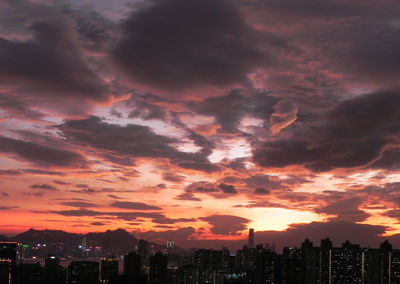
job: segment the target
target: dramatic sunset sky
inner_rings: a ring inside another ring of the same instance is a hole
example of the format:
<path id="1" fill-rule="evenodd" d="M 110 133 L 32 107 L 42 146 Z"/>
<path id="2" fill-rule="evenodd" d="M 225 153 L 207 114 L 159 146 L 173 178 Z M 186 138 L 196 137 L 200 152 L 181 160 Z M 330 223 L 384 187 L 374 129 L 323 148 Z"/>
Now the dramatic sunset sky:
<path id="1" fill-rule="evenodd" d="M 57 229 L 81 233 L 123 228 L 140 238 L 162 242 L 169 238 L 184 246 L 215 239 L 246 239 L 248 227 L 257 230 L 256 242 L 279 242 L 297 245 L 307 236 L 318 243 L 319 238 L 329 236 L 337 243 L 346 240 L 375 246 L 385 238 L 400 246 L 400 66 L 400 4 L 398 0 L 329 0 L 230 0 L 0 0 L 0 233 L 10 236 L 28 229 Z"/>

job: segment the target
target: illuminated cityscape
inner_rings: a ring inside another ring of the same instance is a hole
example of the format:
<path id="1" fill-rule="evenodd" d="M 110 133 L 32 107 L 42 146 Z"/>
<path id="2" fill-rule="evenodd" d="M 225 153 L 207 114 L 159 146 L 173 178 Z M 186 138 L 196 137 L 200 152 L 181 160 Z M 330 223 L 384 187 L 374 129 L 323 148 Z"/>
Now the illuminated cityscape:
<path id="1" fill-rule="evenodd" d="M 79 241 L 71 251 L 82 251 L 75 255 L 51 253 L 46 244 L 31 246 L 14 242 L 0 242 L 0 283 L 11 284 L 131 284 L 135 283 L 194 284 L 210 283 L 214 284 L 237 283 L 304 284 L 332 284 L 347 283 L 370 284 L 385 284 L 400 283 L 400 249 L 394 249 L 388 241 L 383 242 L 379 248 L 365 248 L 347 241 L 339 247 L 335 247 L 329 238 L 321 240 L 320 246 L 315 246 L 307 239 L 298 247 L 284 247 L 282 253 L 276 252 L 274 246 L 259 244 L 253 247 L 249 246 L 254 242 L 254 229 L 249 229 L 248 244 L 239 250 L 231 251 L 225 247 L 220 250 L 210 249 L 201 249 L 181 250 L 172 245 L 174 241 L 167 241 L 166 245 L 157 248 L 141 239 L 135 247 L 125 249 L 128 253 L 112 256 L 106 256 L 109 252 L 100 247 L 92 247 L 85 237 L 81 240 L 87 244 L 83 247 Z M 50 256 L 43 257 L 45 251 Z"/>

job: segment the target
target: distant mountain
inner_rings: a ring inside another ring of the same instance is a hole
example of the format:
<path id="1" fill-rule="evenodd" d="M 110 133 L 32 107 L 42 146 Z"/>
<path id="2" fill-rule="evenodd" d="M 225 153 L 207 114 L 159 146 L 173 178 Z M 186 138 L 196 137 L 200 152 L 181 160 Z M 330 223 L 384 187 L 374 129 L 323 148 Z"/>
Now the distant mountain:
<path id="1" fill-rule="evenodd" d="M 71 233 L 66 232 L 61 230 L 40 230 L 30 229 L 27 231 L 10 238 L 11 240 L 26 244 L 32 245 L 39 244 L 44 244 L 65 243 L 74 243 L 82 239 L 82 235 Z"/>
<path id="2" fill-rule="evenodd" d="M 116 230 L 107 230 L 106 232 L 94 233 L 89 233 L 85 235 L 87 244 L 90 244 L 100 246 L 102 247 L 104 251 L 112 252 L 116 255 L 130 251 L 134 250 L 135 246 L 138 242 L 138 241 L 133 235 L 126 231 L 122 229 L 118 229 Z"/>
<path id="3" fill-rule="evenodd" d="M 60 250 L 61 247 L 65 254 L 66 253 L 71 252 L 79 246 L 86 242 L 87 247 L 102 247 L 102 252 L 118 255 L 134 250 L 138 240 L 130 233 L 122 229 L 112 230 L 108 230 L 104 232 L 100 232 L 84 234 L 69 233 L 61 230 L 40 230 L 30 229 L 27 231 L 19 234 L 13 237 L 10 237 L 9 240 L 33 246 L 39 244 L 46 244 L 50 251 Z M 158 244 L 153 244 L 153 247 L 161 248 Z"/>
<path id="4" fill-rule="evenodd" d="M 0 235 L 0 241 L 7 241 L 8 239 L 6 236 L 2 235 Z"/>
<path id="5" fill-rule="evenodd" d="M 116 255 L 121 255 L 134 250 L 139 241 L 130 233 L 122 229 L 112 230 L 108 230 L 104 232 L 98 232 L 83 234 L 70 233 L 60 230 L 40 230 L 30 229 L 27 231 L 19 234 L 13 237 L 7 238 L 1 235 L 0 236 L 0 240 L 4 239 L 5 240 L 14 241 L 32 246 L 36 246 L 38 244 L 45 244 L 49 252 L 56 252 L 67 255 L 68 254 L 76 255 L 77 248 L 85 243 L 87 247 L 93 247 L 91 248 L 101 247 L 103 253 Z M 149 251 L 158 251 L 166 248 L 166 246 L 151 242 L 149 242 Z M 180 253 L 185 251 L 184 249 L 176 248 L 176 252 Z"/>

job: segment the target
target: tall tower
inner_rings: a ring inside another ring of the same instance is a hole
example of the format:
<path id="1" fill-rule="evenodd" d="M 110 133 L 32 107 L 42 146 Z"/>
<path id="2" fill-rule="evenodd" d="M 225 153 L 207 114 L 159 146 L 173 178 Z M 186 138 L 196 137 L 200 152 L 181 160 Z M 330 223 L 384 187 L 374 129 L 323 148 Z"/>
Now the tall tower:
<path id="1" fill-rule="evenodd" d="M 249 229 L 248 245 L 249 248 L 254 248 L 254 229 L 252 228 Z"/>

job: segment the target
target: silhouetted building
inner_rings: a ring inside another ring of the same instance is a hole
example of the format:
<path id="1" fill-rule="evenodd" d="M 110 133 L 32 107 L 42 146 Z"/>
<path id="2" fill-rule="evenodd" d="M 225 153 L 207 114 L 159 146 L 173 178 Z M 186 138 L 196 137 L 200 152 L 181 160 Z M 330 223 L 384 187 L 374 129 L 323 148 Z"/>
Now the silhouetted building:
<path id="1" fill-rule="evenodd" d="M 111 276 L 118 275 L 118 273 L 119 259 L 115 257 L 110 257 L 103 259 L 101 262 L 101 283 L 107 283 Z"/>
<path id="2" fill-rule="evenodd" d="M 391 283 L 400 283 L 400 251 L 398 250 L 392 250 L 391 262 L 392 266 L 391 271 Z"/>
<path id="3" fill-rule="evenodd" d="M 11 284 L 15 284 L 16 282 L 16 265 L 17 247 L 17 243 L 11 242 L 0 242 L 0 283 Z"/>
<path id="4" fill-rule="evenodd" d="M 216 283 L 224 276 L 222 276 L 224 253 L 222 250 L 200 249 L 195 252 L 194 259 L 194 264 L 198 269 L 198 283 Z"/>
<path id="5" fill-rule="evenodd" d="M 168 268 L 167 271 L 167 282 L 165 283 L 172 284 L 179 284 L 183 283 L 180 277 L 179 271 L 178 268 Z"/>
<path id="6" fill-rule="evenodd" d="M 362 283 L 363 279 L 364 267 L 364 257 L 359 245 L 354 245 L 348 241 L 343 244 L 341 248 L 332 248 L 331 265 L 331 271 L 332 283 Z"/>
<path id="7" fill-rule="evenodd" d="M 303 252 L 301 248 L 291 247 L 284 247 L 283 254 L 281 258 L 281 272 L 280 279 L 282 284 L 294 284 L 303 283 L 304 275 L 304 265 Z"/>
<path id="8" fill-rule="evenodd" d="M 181 262 L 181 256 L 178 254 L 168 253 L 168 262 L 167 267 L 171 269 L 175 269 L 178 268 Z"/>
<path id="9" fill-rule="evenodd" d="M 73 261 L 68 267 L 68 283 L 71 284 L 98 284 L 99 280 L 99 263 L 94 261 Z"/>
<path id="10" fill-rule="evenodd" d="M 249 230 L 248 242 L 248 246 L 250 249 L 254 248 L 254 230 L 255 229 L 251 228 Z"/>
<path id="11" fill-rule="evenodd" d="M 147 241 L 140 239 L 137 245 L 136 250 L 139 255 L 140 255 L 141 261 L 141 265 L 144 266 L 148 266 L 149 262 L 149 244 Z"/>
<path id="12" fill-rule="evenodd" d="M 378 249 L 366 249 L 364 253 L 365 257 L 365 271 L 364 275 L 365 279 L 364 283 L 367 284 L 372 284 L 381 283 L 380 280 L 381 279 L 380 274 L 381 269 L 380 268 L 380 250 Z"/>
<path id="13" fill-rule="evenodd" d="M 233 258 L 232 258 L 228 249 L 229 248 L 223 247 L 222 250 L 222 260 L 221 258 L 222 264 L 222 271 L 228 271 L 233 269 L 235 265 L 235 259 L 233 255 Z"/>
<path id="14" fill-rule="evenodd" d="M 250 249 L 246 246 L 241 250 L 238 250 L 236 256 L 236 272 L 240 277 L 241 281 L 246 281 L 242 283 L 277 283 L 279 275 L 279 271 L 278 258 L 277 254 L 269 250 L 264 249 L 262 245 L 257 245 L 256 248 Z M 229 283 L 235 283 L 237 277 L 234 274 L 229 277 Z M 225 275 L 225 280 L 228 281 L 227 277 Z"/>
<path id="15" fill-rule="evenodd" d="M 59 259 L 53 256 L 46 259 L 43 274 L 43 284 L 65 284 L 66 282 L 66 276 L 67 272 L 65 268 L 60 265 L 59 264 Z"/>
<path id="16" fill-rule="evenodd" d="M 187 264 L 186 265 L 179 267 L 177 272 L 178 274 L 178 283 L 191 284 L 195 284 L 200 282 L 198 282 L 199 276 L 199 269 L 193 265 Z"/>
<path id="17" fill-rule="evenodd" d="M 319 256 L 319 284 L 331 284 L 332 282 L 332 243 L 329 238 L 328 238 L 321 240 L 321 244 Z"/>
<path id="18" fill-rule="evenodd" d="M 129 276 L 137 276 L 141 274 L 141 256 L 133 252 L 129 252 L 124 258 L 124 275 Z"/>
<path id="19" fill-rule="evenodd" d="M 391 280 L 391 276 L 392 270 L 391 272 L 392 252 L 392 246 L 386 239 L 380 246 L 380 284 L 384 284 L 389 283 L 387 284 L 392 284 Z"/>
<path id="20" fill-rule="evenodd" d="M 167 255 L 162 254 L 161 252 L 157 252 L 154 256 L 150 256 L 150 264 L 149 281 L 151 284 L 162 283 L 167 283 Z"/>
<path id="21" fill-rule="evenodd" d="M 40 284 L 42 283 L 43 269 L 40 264 L 39 262 L 34 264 L 28 263 L 24 263 L 19 265 L 19 280 L 19 284 Z"/>
<path id="22" fill-rule="evenodd" d="M 302 244 L 303 270 L 304 268 L 303 275 L 304 279 L 303 283 L 316 283 L 319 278 L 319 248 L 313 247 L 313 243 L 306 239 Z"/>

